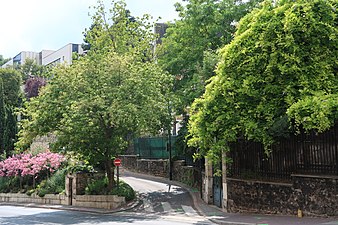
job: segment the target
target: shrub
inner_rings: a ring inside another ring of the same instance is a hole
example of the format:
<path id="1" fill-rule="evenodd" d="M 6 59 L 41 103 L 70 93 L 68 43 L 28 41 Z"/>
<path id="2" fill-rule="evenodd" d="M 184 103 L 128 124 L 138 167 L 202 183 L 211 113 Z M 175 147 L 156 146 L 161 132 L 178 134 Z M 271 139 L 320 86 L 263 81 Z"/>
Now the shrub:
<path id="1" fill-rule="evenodd" d="M 110 194 L 115 195 L 121 196 L 125 197 L 126 201 L 130 201 L 136 198 L 136 194 L 132 187 L 126 183 L 122 181 L 120 181 L 119 184 L 119 186 L 113 189 Z"/>
<path id="2" fill-rule="evenodd" d="M 3 193 L 7 193 L 12 192 L 10 193 L 15 193 L 19 192 L 20 188 L 20 178 L 15 176 L 13 177 L 0 177 L 0 192 Z"/>
<path id="3" fill-rule="evenodd" d="M 85 190 L 85 194 L 88 195 L 107 195 L 107 194 L 120 196 L 125 197 L 126 201 L 128 201 L 133 200 L 136 196 L 136 194 L 134 190 L 126 183 L 122 181 L 119 182 L 119 186 L 118 187 L 114 187 L 112 191 L 108 193 L 107 186 L 108 188 L 108 180 L 106 176 L 104 179 L 99 180 L 95 180 L 88 184 L 88 185 Z"/>
<path id="4" fill-rule="evenodd" d="M 88 195 L 105 195 L 109 192 L 107 190 L 108 184 L 108 180 L 105 176 L 105 178 L 101 180 L 95 180 L 89 183 L 85 189 L 85 194 Z"/>
<path id="5" fill-rule="evenodd" d="M 65 188 L 65 181 L 66 169 L 61 169 L 63 170 L 58 170 L 53 176 L 48 179 L 41 182 L 38 186 L 37 190 L 37 194 L 41 197 L 42 197 L 46 194 L 58 194 L 63 192 Z"/>

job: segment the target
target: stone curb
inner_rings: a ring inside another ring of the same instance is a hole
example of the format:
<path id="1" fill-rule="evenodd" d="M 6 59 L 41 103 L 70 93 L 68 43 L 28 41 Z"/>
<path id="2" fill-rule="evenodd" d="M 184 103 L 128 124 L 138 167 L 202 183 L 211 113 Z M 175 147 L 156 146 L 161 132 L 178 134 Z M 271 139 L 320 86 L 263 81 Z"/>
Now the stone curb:
<path id="1" fill-rule="evenodd" d="M 99 214 L 109 214 L 121 212 L 130 210 L 142 204 L 142 201 L 137 198 L 137 199 L 122 207 L 117 209 L 111 210 L 95 208 L 85 208 L 73 206 L 61 205 L 48 205 L 44 204 L 26 203 L 5 202 L 0 203 L 0 205 L 19 206 L 35 208 L 41 208 L 50 209 L 61 210 L 72 211 L 83 212 Z"/>

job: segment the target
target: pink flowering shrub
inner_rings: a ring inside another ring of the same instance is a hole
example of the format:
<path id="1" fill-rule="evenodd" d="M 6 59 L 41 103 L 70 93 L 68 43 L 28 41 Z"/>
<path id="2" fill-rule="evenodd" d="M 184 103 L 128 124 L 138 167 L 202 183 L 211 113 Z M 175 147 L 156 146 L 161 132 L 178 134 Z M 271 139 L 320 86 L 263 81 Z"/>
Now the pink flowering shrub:
<path id="1" fill-rule="evenodd" d="M 47 152 L 41 153 L 35 156 L 25 153 L 14 155 L 6 159 L 0 163 L 0 176 L 4 177 L 5 176 L 10 177 L 15 176 L 19 176 L 24 177 L 30 175 L 36 178 L 40 173 L 45 172 L 52 173 L 60 167 L 62 162 L 65 161 L 65 157 L 63 155 L 56 153 L 52 153 L 48 151 Z"/>

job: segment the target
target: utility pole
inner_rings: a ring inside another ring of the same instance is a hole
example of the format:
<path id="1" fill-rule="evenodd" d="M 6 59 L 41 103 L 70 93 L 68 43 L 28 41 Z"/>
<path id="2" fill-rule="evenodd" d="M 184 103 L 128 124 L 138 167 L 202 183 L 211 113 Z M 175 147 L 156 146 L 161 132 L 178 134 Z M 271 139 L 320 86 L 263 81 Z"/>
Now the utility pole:
<path id="1" fill-rule="evenodd" d="M 171 136 L 171 114 L 170 101 L 168 101 L 168 111 L 170 118 L 170 124 L 168 128 L 168 142 L 167 149 L 169 153 L 169 180 L 172 180 L 173 178 L 172 160 L 172 153 Z"/>

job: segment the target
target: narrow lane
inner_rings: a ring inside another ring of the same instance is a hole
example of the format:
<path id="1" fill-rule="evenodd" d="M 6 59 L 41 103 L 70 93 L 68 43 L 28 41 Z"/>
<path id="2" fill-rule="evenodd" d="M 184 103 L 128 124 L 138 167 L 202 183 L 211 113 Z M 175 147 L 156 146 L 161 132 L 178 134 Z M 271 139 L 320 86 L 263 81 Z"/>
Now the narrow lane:
<path id="1" fill-rule="evenodd" d="M 154 179 L 148 177 L 144 179 L 143 175 L 132 173 L 125 171 L 121 179 L 127 183 L 134 188 L 134 189 L 139 195 L 144 204 L 137 209 L 138 212 L 149 213 L 157 213 L 163 215 L 183 215 L 189 217 L 194 217 L 199 216 L 193 205 L 193 201 L 188 191 L 187 191 L 181 187 L 169 183 L 164 183 Z"/>

